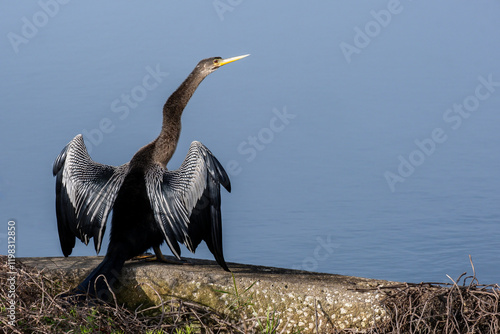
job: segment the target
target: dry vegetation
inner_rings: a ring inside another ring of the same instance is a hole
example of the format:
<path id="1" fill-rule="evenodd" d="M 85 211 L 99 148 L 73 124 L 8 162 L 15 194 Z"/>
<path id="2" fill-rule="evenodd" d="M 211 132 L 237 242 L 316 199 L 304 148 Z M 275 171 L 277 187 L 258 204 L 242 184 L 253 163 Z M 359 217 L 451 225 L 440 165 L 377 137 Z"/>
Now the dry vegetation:
<path id="1" fill-rule="evenodd" d="M 93 301 L 86 303 L 71 304 L 58 297 L 63 293 L 68 291 L 73 287 L 35 269 L 26 267 L 21 264 L 16 263 L 16 321 L 14 326 L 10 325 L 6 310 L 9 298 L 6 280 L 10 274 L 6 264 L 6 256 L 0 256 L 1 263 L 0 268 L 0 326 L 6 333 L 147 333 L 151 334 L 172 333 L 179 334 L 200 333 L 243 333 L 247 330 L 253 331 L 248 324 L 230 322 L 226 317 L 204 306 L 186 301 L 175 299 L 166 302 L 162 305 L 134 310 L 129 310 L 115 303 L 111 304 L 99 303 Z"/>
<path id="2" fill-rule="evenodd" d="M 16 320 L 15 327 L 9 324 L 7 311 L 9 295 L 7 280 L 10 276 L 5 255 L 0 257 L 0 326 L 6 333 L 147 333 L 151 334 L 172 333 L 277 333 L 276 328 L 279 323 L 279 319 L 250 319 L 243 321 L 233 321 L 202 305 L 177 299 L 166 302 L 160 306 L 130 310 L 117 304 L 83 303 L 76 305 L 67 303 L 57 296 L 73 287 L 74 282 L 61 282 L 42 272 L 16 264 Z M 375 324 L 371 330 L 359 331 L 346 329 L 337 333 L 500 333 L 500 287 L 496 285 L 480 285 L 475 277 L 462 275 L 457 281 L 449 284 L 426 283 L 416 284 L 403 284 L 396 286 L 377 288 L 385 297 L 383 302 L 389 316 L 384 323 Z"/>
<path id="3" fill-rule="evenodd" d="M 457 280 L 450 284 L 430 283 L 411 284 L 407 283 L 378 289 L 387 296 L 382 301 L 389 316 L 385 322 L 376 326 L 369 333 L 434 333 L 438 334 L 445 333 L 496 334 L 500 333 L 500 288 L 499 284 L 489 285 L 480 285 L 474 276 L 465 277 L 465 272 Z"/>

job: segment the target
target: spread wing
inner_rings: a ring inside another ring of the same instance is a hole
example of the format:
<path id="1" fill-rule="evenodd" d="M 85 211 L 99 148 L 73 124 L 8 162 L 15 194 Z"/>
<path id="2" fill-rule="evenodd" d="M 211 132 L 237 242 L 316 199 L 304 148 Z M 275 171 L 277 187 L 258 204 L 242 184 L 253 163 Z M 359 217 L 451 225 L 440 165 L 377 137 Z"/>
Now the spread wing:
<path id="1" fill-rule="evenodd" d="M 229 272 L 223 256 L 220 199 L 220 183 L 230 192 L 230 180 L 220 163 L 204 145 L 195 141 L 191 145 L 187 155 L 180 168 L 174 171 L 168 171 L 158 165 L 149 169 L 146 175 L 146 186 L 155 218 L 169 247 L 176 257 L 180 259 L 180 250 L 178 242 L 184 243 L 193 254 L 201 239 L 205 241 L 216 260 L 223 269 Z"/>
<path id="2" fill-rule="evenodd" d="M 82 135 L 77 135 L 72 141 L 68 143 L 56 159 L 53 166 L 53 173 L 56 178 L 56 210 L 59 238 L 64 256 L 70 255 L 75 244 L 75 236 L 87 245 L 90 239 L 94 236 L 94 243 L 97 254 L 99 252 L 104 232 L 107 218 L 112 208 L 115 198 L 128 171 L 128 164 L 116 167 L 100 164 L 92 161 L 86 149 Z"/>

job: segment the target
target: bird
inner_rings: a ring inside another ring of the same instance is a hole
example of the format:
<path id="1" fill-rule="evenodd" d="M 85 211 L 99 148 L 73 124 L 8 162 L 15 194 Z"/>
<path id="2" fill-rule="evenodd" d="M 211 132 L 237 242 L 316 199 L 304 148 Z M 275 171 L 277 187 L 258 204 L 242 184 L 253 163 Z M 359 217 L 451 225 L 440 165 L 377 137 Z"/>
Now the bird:
<path id="1" fill-rule="evenodd" d="M 65 258 L 71 254 L 77 238 L 87 245 L 92 237 L 97 255 L 100 250 L 108 216 L 112 212 L 110 239 L 106 255 L 100 264 L 72 291 L 72 295 L 83 294 L 106 301 L 110 300 L 113 287 L 117 283 L 125 261 L 140 255 L 153 248 L 158 260 L 167 262 L 160 249 L 160 245 L 165 242 L 177 259 L 181 260 L 179 243 L 184 244 L 193 254 L 203 239 L 216 260 L 225 271 L 230 271 L 223 257 L 220 184 L 230 193 L 231 185 L 229 177 L 219 161 L 206 146 L 197 141 L 193 141 L 183 162 L 177 170 L 168 170 L 167 165 L 175 151 L 181 133 L 181 117 L 184 109 L 200 83 L 210 74 L 222 66 L 249 56 L 244 55 L 229 58 L 213 57 L 201 60 L 177 89 L 173 92 L 164 105 L 161 132 L 155 140 L 139 149 L 129 162 L 117 167 L 94 162 L 88 152 L 81 134 L 74 137 L 63 149 L 54 161 L 53 174 L 56 178 L 56 213 L 58 232 L 61 248 Z"/>

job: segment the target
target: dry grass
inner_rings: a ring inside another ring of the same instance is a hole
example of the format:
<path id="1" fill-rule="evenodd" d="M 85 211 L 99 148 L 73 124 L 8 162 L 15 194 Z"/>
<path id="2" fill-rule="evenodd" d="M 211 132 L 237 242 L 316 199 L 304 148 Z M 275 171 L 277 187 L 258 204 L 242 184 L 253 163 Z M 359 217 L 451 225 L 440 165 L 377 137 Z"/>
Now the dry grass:
<path id="1" fill-rule="evenodd" d="M 9 333 L 148 333 L 152 334 L 169 333 L 244 333 L 245 328 L 252 330 L 250 324 L 233 323 L 225 317 L 202 305 L 177 299 L 173 299 L 158 306 L 134 310 L 129 310 L 115 303 L 111 304 L 99 303 L 95 301 L 85 303 L 71 304 L 59 297 L 62 293 L 67 292 L 72 288 L 71 283 L 65 283 L 33 268 L 26 267 L 21 264 L 16 263 L 16 295 L 15 299 L 16 319 L 14 326 L 9 323 L 7 308 L 9 304 L 9 293 L 7 279 L 12 276 L 6 264 L 6 256 L 0 256 L 0 328 Z"/>
<path id="2" fill-rule="evenodd" d="M 74 287 L 74 282 L 54 278 L 35 269 L 16 263 L 16 320 L 15 325 L 9 324 L 7 308 L 9 304 L 8 278 L 13 275 L 9 273 L 6 256 L 0 256 L 0 328 L 9 333 L 147 333 L 151 334 L 170 333 L 180 334 L 197 333 L 277 333 L 276 328 L 279 321 L 273 320 L 272 329 L 265 330 L 266 319 L 261 319 L 260 328 L 257 319 L 233 321 L 209 308 L 202 305 L 177 299 L 170 300 L 158 306 L 133 310 L 126 309 L 115 302 L 111 304 L 98 303 L 94 301 L 90 303 L 69 304 L 58 296 Z M 487 334 L 500 333 L 500 285 L 480 285 L 475 276 L 463 276 L 448 284 L 433 283 L 405 284 L 378 288 L 379 292 L 385 295 L 382 302 L 389 317 L 383 322 L 374 324 L 372 329 L 362 331 L 347 329 L 334 333 L 476 333 Z"/>
<path id="3" fill-rule="evenodd" d="M 389 320 L 376 332 L 383 333 L 460 333 L 496 334 L 500 333 L 500 288 L 499 284 L 491 285 L 480 285 L 473 277 L 467 285 L 467 277 L 463 278 L 464 274 L 451 284 L 433 284 L 429 283 L 409 284 L 382 289 L 387 296 L 383 302 L 389 315 Z"/>
<path id="4" fill-rule="evenodd" d="M 377 324 L 370 330 L 364 333 L 414 333 L 425 334 L 429 333 L 444 334 L 461 333 L 496 334 L 500 333 L 500 286 L 496 284 L 484 285 L 479 283 L 476 277 L 473 264 L 471 259 L 473 275 L 468 277 L 464 272 L 458 279 L 454 280 L 450 277 L 451 283 L 426 283 L 414 284 L 406 283 L 399 285 L 377 288 L 386 297 L 381 301 L 387 311 L 388 317 L 384 323 Z"/>

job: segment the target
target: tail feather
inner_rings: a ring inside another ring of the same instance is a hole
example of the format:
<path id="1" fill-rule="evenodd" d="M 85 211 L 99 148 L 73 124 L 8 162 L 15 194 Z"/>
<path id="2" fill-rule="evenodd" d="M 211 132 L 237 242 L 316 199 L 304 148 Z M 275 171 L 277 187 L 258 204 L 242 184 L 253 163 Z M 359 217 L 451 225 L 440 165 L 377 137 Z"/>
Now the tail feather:
<path id="1" fill-rule="evenodd" d="M 112 291 L 118 288 L 120 277 L 120 273 L 126 259 L 120 256 L 111 256 L 107 255 L 104 259 L 88 276 L 73 292 L 76 294 L 87 294 L 92 297 L 100 299 L 104 301 L 112 301 Z"/>

